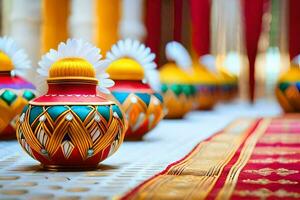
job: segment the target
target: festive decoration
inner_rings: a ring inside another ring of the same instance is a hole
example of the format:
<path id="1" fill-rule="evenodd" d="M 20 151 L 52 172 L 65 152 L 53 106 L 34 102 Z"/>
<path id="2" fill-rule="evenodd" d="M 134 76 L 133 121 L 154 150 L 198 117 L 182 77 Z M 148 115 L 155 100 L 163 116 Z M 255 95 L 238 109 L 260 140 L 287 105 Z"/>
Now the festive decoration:
<path id="1" fill-rule="evenodd" d="M 300 130 L 299 115 L 292 115 L 274 119 L 266 118 L 258 120 L 247 118 L 237 120 L 229 126 L 206 140 L 201 142 L 189 153 L 181 159 L 168 165 L 164 170 L 142 183 L 122 197 L 121 200 L 150 199 L 260 199 L 300 199 L 300 194 L 299 183 L 300 179 L 299 174 L 300 165 L 299 158 L 299 138 Z"/>
<path id="2" fill-rule="evenodd" d="M 168 110 L 166 118 L 181 118 L 193 108 L 194 101 L 196 92 L 195 91 L 194 81 L 191 75 L 193 71 L 191 67 L 192 63 L 191 59 L 188 53 L 184 47 L 180 43 L 176 42 L 171 42 L 166 45 L 166 56 L 169 61 L 176 61 L 174 62 L 170 62 L 164 65 L 160 69 L 160 79 L 162 83 L 162 92 L 164 99 L 165 104 Z"/>
<path id="3" fill-rule="evenodd" d="M 237 95 L 238 91 L 238 80 L 236 76 L 228 72 L 229 71 L 224 68 L 221 68 L 220 70 L 219 77 L 220 81 L 219 88 L 221 100 L 225 101 L 229 101 L 234 99 Z"/>
<path id="4" fill-rule="evenodd" d="M 238 90 L 238 81 L 237 77 L 228 71 L 224 66 L 220 65 L 218 67 L 216 66 L 218 61 L 216 61 L 215 57 L 211 55 L 208 54 L 201 57 L 200 58 L 199 62 L 205 66 L 207 70 L 215 76 L 217 85 L 217 93 L 218 99 L 225 101 L 229 101 L 233 99 L 237 96 Z"/>
<path id="5" fill-rule="evenodd" d="M 205 64 L 207 61 L 208 65 L 206 66 L 210 67 L 210 59 L 213 59 L 214 62 L 213 56 L 209 55 L 206 55 L 201 57 L 199 63 L 194 64 L 193 69 L 194 70 L 193 77 L 195 81 L 196 88 L 197 94 L 197 108 L 201 110 L 210 110 L 213 108 L 217 101 L 218 87 L 218 80 L 216 74 L 212 72 L 210 68 L 208 68 L 202 64 L 201 63 L 201 59 Z"/>
<path id="6" fill-rule="evenodd" d="M 278 101 L 285 112 L 300 112 L 300 55 L 293 60 L 289 70 L 280 77 L 276 88 L 275 91 Z"/>
<path id="7" fill-rule="evenodd" d="M 0 39 L 0 139 L 8 139 L 15 138 L 16 119 L 17 119 L 23 108 L 29 101 L 35 97 L 34 86 L 21 77 L 27 77 L 26 74 L 31 70 L 31 64 L 26 55 L 23 49 L 19 49 L 15 42 L 10 38 L 4 37 Z"/>
<path id="8" fill-rule="evenodd" d="M 41 162 L 42 166 L 50 170 L 55 169 L 65 169 L 72 170 L 93 168 L 97 167 L 98 163 L 114 153 L 122 143 L 126 127 L 126 122 L 120 109 L 115 103 L 106 99 L 102 93 L 97 92 L 97 84 L 99 87 L 100 91 L 108 92 L 107 87 L 113 86 L 113 81 L 110 80 L 105 72 L 104 64 L 101 60 L 100 50 L 88 43 L 78 40 L 70 39 L 65 43 L 60 43 L 57 50 L 52 50 L 44 56 L 40 62 L 38 72 L 40 76 L 40 81 L 38 85 L 38 90 L 42 95 L 29 103 L 29 104 L 23 111 L 17 123 L 17 137 L 19 142 L 25 151 L 33 158 Z"/>
<path id="9" fill-rule="evenodd" d="M 149 131 L 153 129 L 164 116 L 163 109 L 163 98 L 158 91 L 160 87 L 158 76 L 156 69 L 156 65 L 153 61 L 156 56 L 150 52 L 150 48 L 146 47 L 137 40 L 125 39 L 127 40 L 120 40 L 117 44 L 113 45 L 111 51 L 107 53 L 107 60 L 110 62 L 107 71 L 115 82 L 115 86 L 111 88 L 112 93 L 121 105 L 126 114 L 129 123 L 129 127 L 126 134 L 126 139 L 140 139 Z"/>

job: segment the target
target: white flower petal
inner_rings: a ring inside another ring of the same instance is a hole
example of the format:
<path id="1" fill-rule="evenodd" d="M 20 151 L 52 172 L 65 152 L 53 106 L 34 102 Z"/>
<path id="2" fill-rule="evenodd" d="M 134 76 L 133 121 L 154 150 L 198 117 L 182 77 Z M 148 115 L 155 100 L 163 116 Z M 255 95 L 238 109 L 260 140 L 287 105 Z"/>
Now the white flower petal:
<path id="1" fill-rule="evenodd" d="M 107 66 L 114 61 L 115 61 L 121 58 L 127 57 L 131 58 L 135 60 L 144 68 L 146 76 L 147 76 L 147 72 L 148 70 L 152 70 L 156 68 L 156 65 L 154 61 L 155 57 L 155 53 L 151 53 L 151 49 L 143 44 L 137 40 L 128 39 L 122 40 L 121 40 L 116 43 L 118 44 L 113 45 L 109 53 L 107 51 L 106 58 L 109 62 L 105 65 Z"/>
<path id="2" fill-rule="evenodd" d="M 11 38 L 6 36 L 0 38 L 0 51 L 1 51 L 7 55 L 12 61 L 14 67 L 14 71 L 15 71 L 17 75 L 23 76 L 23 78 L 30 79 L 30 77 L 28 77 L 31 67 L 31 63 L 27 55 L 23 49 L 19 48 L 15 41 Z"/>
<path id="3" fill-rule="evenodd" d="M 88 62 L 92 64 L 95 69 L 96 73 L 99 78 L 99 88 L 105 92 L 110 91 L 104 88 L 109 87 L 113 84 L 113 81 L 110 81 L 109 76 L 104 72 L 107 66 L 107 62 L 101 60 L 102 56 L 100 53 L 100 49 L 97 48 L 91 44 L 84 41 L 80 39 L 69 39 L 64 43 L 60 43 L 57 50 L 52 49 L 45 55 L 44 55 L 39 63 L 39 67 L 37 71 L 40 76 L 38 81 L 38 90 L 43 93 L 47 92 L 47 86 L 46 81 L 48 78 L 51 65 L 60 59 L 73 57 L 85 59 Z"/>
<path id="4" fill-rule="evenodd" d="M 190 56 L 188 52 L 183 45 L 182 46 L 179 42 L 173 41 L 171 42 L 170 42 L 166 45 L 166 49 L 165 50 L 167 59 L 171 61 L 175 61 L 178 66 L 185 70 L 190 70 L 190 69 L 192 66 L 192 61 Z"/>

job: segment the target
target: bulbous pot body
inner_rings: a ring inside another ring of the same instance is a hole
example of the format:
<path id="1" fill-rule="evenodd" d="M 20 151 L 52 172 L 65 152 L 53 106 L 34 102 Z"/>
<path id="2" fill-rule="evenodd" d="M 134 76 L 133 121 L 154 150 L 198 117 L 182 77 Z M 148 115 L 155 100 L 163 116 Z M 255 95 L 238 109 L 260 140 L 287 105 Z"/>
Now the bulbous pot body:
<path id="1" fill-rule="evenodd" d="M 290 81 L 284 82 L 278 82 L 275 89 L 275 93 L 278 101 L 280 105 L 286 113 L 287 112 L 300 112 L 300 79 L 299 81 L 293 82 L 288 82 Z"/>
<path id="2" fill-rule="evenodd" d="M 24 109 L 17 124 L 17 139 L 25 151 L 33 158 L 39 161 L 44 168 L 51 170 L 79 170 L 96 168 L 98 164 L 116 151 L 123 141 L 126 128 L 126 124 L 119 106 L 113 102 L 108 100 L 96 93 L 96 86 L 91 87 L 87 84 L 78 85 L 70 84 L 61 85 L 49 84 L 49 89 L 48 93 L 30 102 Z"/>
<path id="3" fill-rule="evenodd" d="M 200 110 L 211 110 L 217 102 L 217 100 L 218 88 L 216 84 L 199 84 L 195 86 L 196 88 L 197 93 L 196 96 L 197 104 L 197 108 Z"/>
<path id="4" fill-rule="evenodd" d="M 236 98 L 238 94 L 238 77 L 226 71 L 222 70 L 221 71 L 219 74 L 219 95 L 221 100 L 227 102 L 232 100 Z"/>
<path id="5" fill-rule="evenodd" d="M 164 100 L 165 105 L 167 109 L 167 113 L 165 117 L 170 119 L 174 119 L 183 118 L 185 114 L 186 114 L 193 109 L 196 95 L 196 89 L 194 85 L 192 84 L 185 84 L 177 83 L 179 84 L 173 83 L 174 84 L 168 83 L 162 83 L 162 93 Z"/>
<path id="6" fill-rule="evenodd" d="M 218 86 L 219 88 L 219 93 L 220 99 L 224 101 L 225 102 L 231 101 L 232 100 L 236 98 L 238 94 L 238 87 L 237 83 L 223 83 Z"/>
<path id="7" fill-rule="evenodd" d="M 16 137 L 16 122 L 25 105 L 32 99 L 35 97 L 35 90 L 33 85 L 25 80 L 18 76 L 11 76 L 9 72 L 0 72 L 0 139 L 12 139 Z"/>
<path id="8" fill-rule="evenodd" d="M 148 84 L 138 80 L 115 80 L 115 86 L 111 88 L 112 93 L 115 98 L 120 104 L 127 118 L 128 123 L 128 127 L 127 131 L 125 135 L 125 139 L 132 140 L 140 140 L 143 136 L 154 128 L 161 121 L 164 116 L 164 108 L 163 99 L 161 95 L 150 88 Z"/>
<path id="9" fill-rule="evenodd" d="M 298 64 L 292 63 L 288 71 L 280 76 L 275 89 L 275 93 L 278 101 L 281 106 L 285 112 L 300 112 L 300 69 Z"/>

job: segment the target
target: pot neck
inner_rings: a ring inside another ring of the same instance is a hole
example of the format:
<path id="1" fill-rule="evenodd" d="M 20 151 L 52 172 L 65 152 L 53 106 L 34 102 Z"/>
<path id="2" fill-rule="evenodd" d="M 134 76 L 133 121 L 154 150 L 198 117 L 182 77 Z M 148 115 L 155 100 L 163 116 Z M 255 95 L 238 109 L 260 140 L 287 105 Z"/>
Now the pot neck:
<path id="1" fill-rule="evenodd" d="M 3 76 L 7 77 L 7 76 L 11 77 L 11 71 L 0 71 L 0 78 L 2 76 L 3 78 Z"/>
<path id="2" fill-rule="evenodd" d="M 47 94 L 69 95 L 74 95 L 78 94 L 85 95 L 96 95 L 97 93 L 97 87 L 95 84 L 79 83 L 48 83 L 48 92 Z"/>

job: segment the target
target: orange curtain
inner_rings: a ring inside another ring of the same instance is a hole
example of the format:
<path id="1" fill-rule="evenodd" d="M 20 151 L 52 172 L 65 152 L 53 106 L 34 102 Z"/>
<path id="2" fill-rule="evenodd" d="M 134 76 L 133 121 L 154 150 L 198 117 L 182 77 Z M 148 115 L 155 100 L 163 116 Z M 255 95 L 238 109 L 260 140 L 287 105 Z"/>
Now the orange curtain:
<path id="1" fill-rule="evenodd" d="M 42 53 L 44 53 L 48 51 L 52 48 L 57 48 L 57 46 L 61 41 L 65 41 L 68 37 L 68 20 L 69 14 L 70 0 L 43 0 L 42 3 L 42 28 L 41 32 L 42 36 L 42 43 L 41 41 L 42 49 Z"/>
<path id="2" fill-rule="evenodd" d="M 120 15 L 120 0 L 96 0 L 96 6 L 95 4 L 96 12 L 96 26 L 95 31 L 96 29 L 95 40 L 97 45 L 101 50 L 102 55 L 106 55 L 105 54 L 111 47 L 114 43 L 116 43 L 119 38 L 118 31 L 118 26 Z"/>

